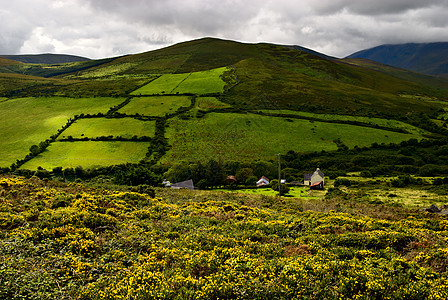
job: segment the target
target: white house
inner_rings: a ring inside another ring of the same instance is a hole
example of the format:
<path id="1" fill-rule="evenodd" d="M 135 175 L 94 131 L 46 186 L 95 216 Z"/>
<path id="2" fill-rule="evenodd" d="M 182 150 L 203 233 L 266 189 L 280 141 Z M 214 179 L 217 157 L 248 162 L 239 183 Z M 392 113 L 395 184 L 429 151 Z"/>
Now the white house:
<path id="1" fill-rule="evenodd" d="M 316 184 L 321 182 L 322 188 L 324 185 L 324 175 L 322 171 L 318 168 L 317 168 L 315 172 L 311 174 L 304 174 L 304 185 L 312 186 Z"/>
<path id="2" fill-rule="evenodd" d="M 263 186 L 265 185 L 269 185 L 270 181 L 269 183 L 269 179 L 264 176 L 262 176 L 256 183 L 257 187 Z"/>

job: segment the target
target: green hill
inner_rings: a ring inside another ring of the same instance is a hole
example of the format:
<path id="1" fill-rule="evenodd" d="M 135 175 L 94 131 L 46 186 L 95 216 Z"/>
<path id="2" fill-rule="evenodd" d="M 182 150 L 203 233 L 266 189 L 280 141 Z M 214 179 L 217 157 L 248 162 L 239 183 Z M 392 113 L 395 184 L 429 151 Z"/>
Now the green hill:
<path id="1" fill-rule="evenodd" d="M 39 54 L 17 55 L 0 55 L 1 57 L 25 63 L 38 64 L 56 64 L 76 62 L 85 61 L 90 60 L 90 59 L 83 57 L 71 55 L 57 54 L 51 54 Z"/>
<path id="2" fill-rule="evenodd" d="M 113 165 L 119 161 L 156 164 L 160 162 L 168 166 L 181 161 L 191 162 L 218 157 L 226 160 L 251 161 L 260 159 L 267 160 L 279 152 L 296 151 L 301 153 L 336 150 L 342 147 L 368 146 L 373 143 L 399 143 L 407 140 L 440 137 L 446 134 L 444 122 L 448 96 L 448 81 L 358 60 L 340 60 L 311 53 L 300 48 L 262 43 L 248 44 L 210 38 L 205 38 L 171 46 L 160 50 L 114 58 L 62 64 L 17 64 L 3 63 L 6 73 L 0 73 L 0 108 L 0 127 L 10 138 L 1 140 L 1 167 L 26 168 L 52 168 L 74 166 L 78 160 L 81 166 L 91 168 Z M 47 126 L 46 132 L 30 135 L 24 124 L 42 125 L 45 120 L 61 118 L 61 111 L 67 120 L 56 127 Z M 79 129 L 75 130 L 76 134 L 66 134 L 84 120 L 92 118 L 99 134 L 88 134 Z M 131 119 L 152 123 L 144 127 L 155 128 L 154 133 L 140 136 L 134 130 Z M 110 149 L 111 155 L 106 161 L 95 156 L 105 149 Z M 71 112 L 61 99 L 68 99 L 76 110 Z M 82 145 L 89 145 L 91 156 L 86 162 L 86 152 Z M 133 154 L 129 143 L 140 143 Z M 59 157 L 68 148 L 73 149 L 64 158 Z M 26 117 L 27 123 L 21 124 L 18 120 Z M 117 122 L 105 122 L 115 118 Z M 112 127 L 102 130 L 101 126 Z"/>

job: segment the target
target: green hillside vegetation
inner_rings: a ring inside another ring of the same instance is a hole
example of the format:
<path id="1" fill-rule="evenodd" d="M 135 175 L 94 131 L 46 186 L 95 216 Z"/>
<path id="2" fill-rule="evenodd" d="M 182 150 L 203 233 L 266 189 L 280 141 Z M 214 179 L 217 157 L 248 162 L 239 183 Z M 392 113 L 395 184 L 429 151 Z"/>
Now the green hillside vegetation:
<path id="1" fill-rule="evenodd" d="M 216 157 L 226 160 L 252 160 L 273 158 L 277 153 L 284 153 L 290 150 L 301 152 L 322 150 L 329 151 L 338 149 L 338 144 L 334 140 L 351 148 L 355 146 L 367 146 L 373 143 L 396 143 L 413 138 L 421 139 L 422 135 L 414 130 L 413 133 L 407 134 L 359 126 L 318 122 L 306 120 L 262 116 L 251 114 L 219 113 L 211 113 L 200 119 L 193 120 L 171 119 L 168 124 L 167 136 L 171 147 L 163 161 L 167 162 L 171 161 L 209 159 Z"/>
<path id="2" fill-rule="evenodd" d="M 2 196 L 0 218 L 0 261 L 2 265 L 0 298 L 97 299 L 127 298 L 138 299 L 156 298 L 173 299 L 290 299 L 294 298 L 315 299 L 384 299 L 444 299 L 448 298 L 447 273 L 447 220 L 442 216 L 401 207 L 363 202 L 335 188 L 323 199 L 274 197 L 232 193 L 162 189 L 152 190 L 142 186 L 133 189 L 95 188 L 52 181 L 30 180 L 14 177 L 0 177 L 0 192 Z"/>
<path id="3" fill-rule="evenodd" d="M 226 108 L 231 108 L 231 105 L 228 104 L 218 100 L 216 97 L 198 97 L 196 100 L 196 107 L 201 110 L 206 110 L 204 111 L 210 110 Z"/>
<path id="4" fill-rule="evenodd" d="M 127 163 L 136 163 L 145 158 L 146 152 L 148 151 L 149 143 L 141 142 L 100 141 L 78 141 L 76 142 L 54 142 L 45 151 L 23 165 L 21 169 L 36 170 L 40 167 L 47 170 L 51 170 L 56 167 L 73 168 L 80 166 L 87 169 L 91 168 L 115 165 Z"/>
<path id="5" fill-rule="evenodd" d="M 221 78 L 221 76 L 228 68 L 220 68 L 206 71 L 180 74 L 164 74 L 147 85 L 142 87 L 131 93 L 133 95 L 148 95 L 171 94 L 200 94 L 219 93 L 223 92 L 224 87 L 226 83 Z"/>
<path id="6" fill-rule="evenodd" d="M 9 59 L 26 63 L 41 64 L 56 64 L 76 62 L 81 61 L 85 61 L 90 60 L 87 58 L 73 55 L 61 54 L 52 54 L 49 53 L 45 54 L 39 54 L 5 55 L 0 55 L 0 59 L 2 57 Z"/>
<path id="7" fill-rule="evenodd" d="M 118 112 L 130 115 L 138 114 L 148 116 L 156 116 L 161 117 L 166 115 L 172 113 L 176 112 L 179 108 L 184 107 L 189 107 L 191 104 L 191 100 L 189 96 L 156 96 L 152 97 L 135 97 L 130 100 L 129 104 L 118 110 Z"/>
<path id="8" fill-rule="evenodd" d="M 262 114 L 281 116 L 285 116 L 302 118 L 312 120 L 328 122 L 346 122 L 349 124 L 371 125 L 375 127 L 388 128 L 391 130 L 395 129 L 400 131 L 422 135 L 423 134 L 428 134 L 428 132 L 422 129 L 403 122 L 394 120 L 377 118 L 356 116 L 345 115 L 325 114 L 318 114 L 306 112 L 293 111 L 289 110 L 265 110 L 260 112 L 264 113 Z"/>
<path id="9" fill-rule="evenodd" d="M 75 139 L 87 138 L 92 139 L 100 137 L 106 137 L 110 136 L 115 137 L 129 138 L 136 137 L 153 137 L 155 133 L 155 121 L 142 121 L 130 118 L 117 118 L 113 119 L 99 118 L 90 118 L 88 119 L 80 119 L 76 121 L 66 130 L 59 136 L 59 139 L 67 139 L 69 136 Z"/>
<path id="10" fill-rule="evenodd" d="M 6 101 L 0 102 L 0 131 L 2 137 L 0 143 L 0 167 L 8 167 L 17 160 L 25 157 L 32 145 L 36 145 L 52 136 L 68 122 L 68 120 L 79 114 L 87 114 L 106 113 L 110 107 L 115 105 L 123 101 L 123 99 L 115 98 L 77 98 L 79 99 L 56 97 L 49 98 L 29 98 L 11 99 Z"/>
<path id="11" fill-rule="evenodd" d="M 55 65 L 7 65 L 8 71 L 21 74 L 0 73 L 0 96 L 11 100 L 18 97 L 30 96 L 48 99 L 59 95 L 60 104 L 52 104 L 48 116 L 65 118 L 64 124 L 43 130 L 39 124 L 26 132 L 37 131 L 32 143 L 16 142 L 26 140 L 25 133 L 13 128 L 27 108 L 4 107 L 4 114 L 14 110 L 9 120 L 4 121 L 7 139 L 3 143 L 7 159 L 3 158 L 2 167 L 39 166 L 31 162 L 49 152 L 55 140 L 98 140 L 114 142 L 139 139 L 148 143 L 144 166 L 161 174 L 181 160 L 190 162 L 202 158 L 208 160 L 217 158 L 247 163 L 253 160 L 271 160 L 275 154 L 293 151 L 302 153 L 343 150 L 369 146 L 373 143 L 380 144 L 398 143 L 411 139 L 439 139 L 448 134 L 442 117 L 447 107 L 448 89 L 443 80 L 429 77 L 420 77 L 412 73 L 390 68 L 382 68 L 319 56 L 289 47 L 269 44 L 247 44 L 209 38 L 204 38 L 145 53 L 101 60 Z M 74 113 L 69 115 L 58 114 L 58 105 L 64 106 L 68 98 L 78 99 L 79 108 L 66 107 Z M 116 97 L 96 111 L 89 109 L 88 98 L 94 104 L 105 96 Z M 38 108 L 28 107 L 29 111 L 49 110 L 45 105 Z M 25 75 L 35 74 L 52 78 Z M 39 120 L 45 120 L 47 116 L 40 116 Z"/>

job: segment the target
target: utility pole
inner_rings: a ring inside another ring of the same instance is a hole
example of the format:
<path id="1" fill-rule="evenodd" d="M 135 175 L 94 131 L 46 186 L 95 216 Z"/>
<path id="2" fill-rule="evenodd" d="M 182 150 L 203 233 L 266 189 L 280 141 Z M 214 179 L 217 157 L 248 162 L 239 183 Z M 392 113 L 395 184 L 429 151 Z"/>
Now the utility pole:
<path id="1" fill-rule="evenodd" d="M 281 156 L 279 152 L 278 157 L 278 184 L 279 196 L 281 196 L 281 162 L 280 160 Z"/>

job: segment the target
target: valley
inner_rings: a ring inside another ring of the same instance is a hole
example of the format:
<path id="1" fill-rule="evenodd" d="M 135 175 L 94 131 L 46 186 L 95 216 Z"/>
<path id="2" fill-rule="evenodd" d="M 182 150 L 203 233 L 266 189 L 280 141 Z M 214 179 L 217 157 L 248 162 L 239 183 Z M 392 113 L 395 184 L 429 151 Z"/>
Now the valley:
<path id="1" fill-rule="evenodd" d="M 285 46 L 264 43 L 248 44 L 205 37 L 149 52 L 104 59 L 50 64 L 26 63 L 0 58 L 0 298 L 97 299 L 359 299 L 447 299 L 448 265 L 448 127 L 448 81 L 359 59 L 337 59 Z M 318 191 L 300 183 L 318 167 L 324 172 L 325 188 Z M 165 179 L 174 183 L 192 180 L 196 190 L 166 188 L 162 183 Z M 275 181 L 281 176 L 291 190 L 279 196 Z M 271 181 L 268 186 L 256 187 L 257 180 L 263 176 Z M 432 204 L 440 211 L 428 212 Z"/>

